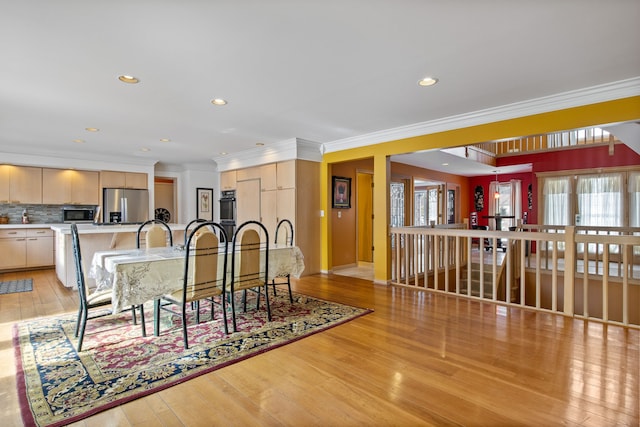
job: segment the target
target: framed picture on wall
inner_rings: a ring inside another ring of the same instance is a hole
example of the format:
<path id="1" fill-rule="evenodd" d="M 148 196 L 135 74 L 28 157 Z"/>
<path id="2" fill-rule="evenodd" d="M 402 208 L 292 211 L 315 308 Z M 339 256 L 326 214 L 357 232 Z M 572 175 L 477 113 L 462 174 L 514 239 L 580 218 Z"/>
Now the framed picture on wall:
<path id="1" fill-rule="evenodd" d="M 351 206 L 350 202 L 351 194 L 351 178 L 332 176 L 332 207 L 340 209 L 341 208 L 350 208 Z"/>
<path id="2" fill-rule="evenodd" d="M 197 188 L 197 219 L 203 219 L 209 221 L 213 221 L 213 188 Z"/>

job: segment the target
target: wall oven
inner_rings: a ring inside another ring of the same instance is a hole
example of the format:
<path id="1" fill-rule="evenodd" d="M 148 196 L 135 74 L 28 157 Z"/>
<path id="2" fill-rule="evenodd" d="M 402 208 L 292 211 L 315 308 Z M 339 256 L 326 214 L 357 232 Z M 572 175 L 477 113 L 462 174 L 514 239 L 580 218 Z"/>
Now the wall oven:
<path id="1" fill-rule="evenodd" d="M 219 201 L 220 205 L 220 225 L 224 228 L 229 240 L 231 240 L 235 231 L 236 221 L 236 194 L 235 190 L 227 190 L 221 192 L 221 197 Z"/>

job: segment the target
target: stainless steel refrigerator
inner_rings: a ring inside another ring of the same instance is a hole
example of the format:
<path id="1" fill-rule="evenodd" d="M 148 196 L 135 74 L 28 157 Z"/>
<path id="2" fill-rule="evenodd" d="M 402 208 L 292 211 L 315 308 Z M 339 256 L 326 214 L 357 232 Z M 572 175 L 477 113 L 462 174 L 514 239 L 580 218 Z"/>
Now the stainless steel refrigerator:
<path id="1" fill-rule="evenodd" d="M 141 223 L 149 219 L 149 195 L 148 190 L 143 189 L 103 188 L 103 223 Z"/>

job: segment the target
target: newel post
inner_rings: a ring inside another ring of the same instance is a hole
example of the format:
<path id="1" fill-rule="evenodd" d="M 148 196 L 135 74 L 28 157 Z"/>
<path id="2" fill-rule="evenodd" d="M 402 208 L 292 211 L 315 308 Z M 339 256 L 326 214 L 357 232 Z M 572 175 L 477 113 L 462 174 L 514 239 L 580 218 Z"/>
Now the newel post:
<path id="1" fill-rule="evenodd" d="M 564 314 L 574 316 L 575 274 L 575 226 L 566 226 L 564 235 L 565 237 L 564 260 L 565 261 L 564 272 Z"/>

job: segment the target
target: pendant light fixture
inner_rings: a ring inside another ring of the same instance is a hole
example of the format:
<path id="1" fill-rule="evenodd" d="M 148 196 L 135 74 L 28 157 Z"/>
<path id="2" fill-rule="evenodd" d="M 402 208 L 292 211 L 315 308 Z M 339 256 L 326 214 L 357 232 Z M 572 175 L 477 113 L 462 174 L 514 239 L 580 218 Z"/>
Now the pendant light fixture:
<path id="1" fill-rule="evenodd" d="M 496 180 L 496 187 L 495 185 L 496 191 L 495 189 L 494 197 L 495 199 L 499 199 L 500 198 L 499 187 L 498 176 L 498 172 L 499 171 L 495 170 L 496 177 L 495 182 Z"/>

